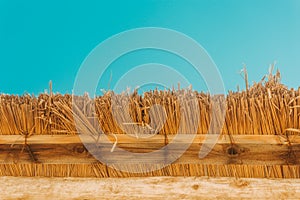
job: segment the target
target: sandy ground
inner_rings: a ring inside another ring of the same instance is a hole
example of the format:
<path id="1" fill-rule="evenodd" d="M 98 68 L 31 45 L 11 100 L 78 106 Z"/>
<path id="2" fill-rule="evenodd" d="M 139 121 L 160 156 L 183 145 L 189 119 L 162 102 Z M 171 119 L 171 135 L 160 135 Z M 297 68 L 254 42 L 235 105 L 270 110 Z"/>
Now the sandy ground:
<path id="1" fill-rule="evenodd" d="M 183 177 L 160 177 L 138 178 L 108 178 L 104 179 L 86 178 L 56 178 L 0 177 L 0 199 L 200 199 L 244 199 L 248 198 L 259 199 L 295 199 L 300 198 L 300 179 L 282 179 L 278 180 L 262 179 L 243 179 L 227 178 Z"/>

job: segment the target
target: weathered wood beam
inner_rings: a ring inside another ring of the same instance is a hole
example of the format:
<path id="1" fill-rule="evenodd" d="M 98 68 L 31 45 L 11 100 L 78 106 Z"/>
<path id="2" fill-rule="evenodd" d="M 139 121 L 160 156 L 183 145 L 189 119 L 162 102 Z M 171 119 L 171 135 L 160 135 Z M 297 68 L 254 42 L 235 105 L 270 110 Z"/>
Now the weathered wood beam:
<path id="1" fill-rule="evenodd" d="M 82 136 L 86 145 L 90 145 L 88 150 L 100 152 L 108 157 L 114 153 L 114 155 L 111 159 L 117 163 L 129 169 L 128 172 L 121 172 L 113 168 L 109 167 L 95 159 L 82 143 L 81 139 L 77 136 L 65 135 L 34 135 L 26 139 L 15 135 L 0 135 L 0 175 L 43 176 L 76 176 L 99 177 L 116 177 L 165 175 L 180 176 L 230 176 L 247 177 L 300 178 L 300 136 L 295 135 L 288 140 L 285 137 L 273 135 L 233 135 L 230 141 L 229 137 L 224 135 L 219 137 L 211 152 L 205 157 L 200 159 L 198 155 L 201 147 L 205 148 L 208 143 L 205 143 L 205 138 L 211 139 L 209 135 L 196 135 L 189 148 L 184 152 L 182 156 L 170 165 L 151 173 L 149 171 L 139 175 L 130 173 L 130 169 L 138 168 L 143 168 L 143 163 L 131 163 L 132 155 L 118 155 L 118 152 L 110 152 L 116 137 L 118 138 L 117 146 L 131 152 L 142 153 L 154 151 L 159 149 L 165 145 L 165 136 L 161 135 L 155 135 L 151 138 L 133 137 L 124 134 L 120 134 L 115 136 L 108 134 L 109 142 L 101 139 L 99 145 L 94 145 L 94 140 L 90 137 L 86 135 Z M 181 140 L 176 140 L 175 148 L 171 151 L 167 151 L 165 155 L 165 159 L 170 159 L 173 155 L 178 154 L 179 148 L 185 141 L 183 134 Z M 175 136 L 170 134 L 167 141 L 172 142 Z M 158 160 L 154 167 L 158 167 L 164 162 Z M 129 162 L 122 162 L 125 160 Z"/>

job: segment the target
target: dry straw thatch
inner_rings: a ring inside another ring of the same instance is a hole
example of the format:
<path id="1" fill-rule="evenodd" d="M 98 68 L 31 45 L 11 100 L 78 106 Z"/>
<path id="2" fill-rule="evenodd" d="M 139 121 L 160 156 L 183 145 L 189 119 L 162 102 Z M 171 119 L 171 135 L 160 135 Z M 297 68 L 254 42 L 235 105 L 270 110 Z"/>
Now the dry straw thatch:
<path id="1" fill-rule="evenodd" d="M 96 160 L 86 151 L 83 145 L 76 140 L 78 132 L 91 134 L 106 133 L 111 136 L 117 136 L 114 134 L 134 133 L 138 130 L 147 129 L 156 133 L 152 125 L 164 121 L 164 117 L 155 105 L 160 105 L 164 108 L 166 116 L 165 123 L 161 124 L 156 141 L 144 143 L 137 140 L 132 141 L 122 135 L 118 135 L 120 145 L 133 151 L 153 150 L 167 144 L 169 139 L 173 137 L 181 127 L 181 134 L 188 133 L 187 126 L 197 126 L 197 134 L 207 134 L 211 130 L 212 105 L 216 106 L 215 114 L 217 121 L 215 125 L 221 124 L 221 113 L 224 96 L 211 96 L 205 93 L 191 91 L 190 89 L 161 91 L 155 90 L 140 95 L 135 91 L 132 95 L 107 93 L 94 99 L 87 95 L 77 96 L 56 94 L 52 94 L 52 87 L 50 83 L 50 94 L 41 94 L 37 97 L 28 95 L 19 96 L 7 95 L 0 95 L 0 134 L 2 138 L 0 160 L 0 176 L 38 176 L 121 177 L 144 176 L 223 176 L 246 177 L 285 178 L 300 178 L 299 153 L 299 137 L 292 142 L 289 138 L 289 134 L 298 134 L 300 130 L 300 90 L 289 89 L 280 83 L 280 73 L 270 74 L 259 82 L 249 87 L 246 70 L 245 72 L 246 91 L 229 92 L 226 98 L 227 107 L 222 132 L 231 142 L 220 140 L 208 156 L 202 160 L 198 158 L 199 144 L 194 141 L 184 155 L 172 164 L 158 170 L 136 174 L 134 169 L 145 169 L 145 163 L 120 163 L 128 172 L 119 171 Z M 191 103 L 195 96 L 200 112 L 197 119 L 185 120 L 182 127 L 181 120 L 182 116 L 196 116 L 190 114 L 196 111 L 195 104 Z M 102 153 L 108 152 L 105 148 L 111 149 L 111 144 L 102 143 Z M 24 136 L 24 144 L 16 141 L 19 134 Z M 118 109 L 114 110 L 112 102 L 118 102 Z M 165 160 L 172 156 L 171 152 L 166 152 Z M 126 113 L 131 117 L 132 121 L 126 122 Z M 32 136 L 27 144 L 27 138 L 32 135 L 37 135 L 34 141 Z M 186 105 L 185 110 L 181 108 L 182 103 Z M 206 135 L 198 135 L 195 137 L 206 137 Z M 140 129 L 136 129 L 136 125 L 140 125 Z"/>
<path id="2" fill-rule="evenodd" d="M 51 94 L 41 94 L 37 97 L 28 95 L 18 96 L 0 94 L 0 134 L 4 135 L 15 134 L 28 135 L 37 134 L 76 134 L 78 131 L 74 124 L 74 117 L 81 121 L 81 131 L 98 132 L 100 131 L 98 124 L 100 124 L 101 130 L 106 133 L 124 133 L 122 126 L 116 122 L 111 113 L 111 102 L 112 92 L 108 92 L 102 96 L 91 99 L 88 95 L 80 96 L 74 96 L 67 94 L 63 95 L 50 93 Z M 289 89 L 280 83 L 280 73 L 278 72 L 274 75 L 270 74 L 260 82 L 248 87 L 248 83 L 245 91 L 229 92 L 226 98 L 227 106 L 225 121 L 222 132 L 222 134 L 246 134 L 253 135 L 268 134 L 266 135 L 286 134 L 286 132 L 295 133 L 300 129 L 300 90 Z M 180 105 L 177 98 L 179 94 L 184 94 L 185 103 L 189 103 L 190 90 L 176 90 L 161 91 L 156 90 L 147 92 L 142 95 L 135 93 L 130 96 L 129 114 L 134 122 L 150 129 L 149 108 L 156 104 L 162 105 L 165 110 L 167 118 L 165 123 L 158 134 L 173 134 L 177 133 L 180 120 Z M 211 98 L 209 94 L 197 92 L 196 93 L 200 111 L 197 134 L 207 134 L 211 119 Z M 76 106 L 72 110 L 72 98 L 76 102 Z M 119 101 L 126 97 L 125 95 L 118 95 Z M 159 114 L 154 113 L 154 119 L 160 119 Z M 190 107 L 186 112 L 193 112 L 194 108 Z M 218 97 L 221 102 L 222 97 Z"/>

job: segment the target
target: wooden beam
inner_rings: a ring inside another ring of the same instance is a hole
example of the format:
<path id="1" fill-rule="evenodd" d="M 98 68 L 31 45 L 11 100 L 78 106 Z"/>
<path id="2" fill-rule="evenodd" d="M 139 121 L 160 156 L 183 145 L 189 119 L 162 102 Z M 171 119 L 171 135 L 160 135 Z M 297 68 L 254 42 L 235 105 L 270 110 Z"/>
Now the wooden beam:
<path id="1" fill-rule="evenodd" d="M 0 193 L 2 199 L 96 199 L 131 199 L 154 199 L 158 200 L 163 199 L 238 199 L 299 199 L 300 193 L 300 179 L 244 179 L 228 178 L 224 177 L 220 178 L 196 177 L 159 177 L 125 178 L 105 178 L 101 179 L 95 178 L 61 178 L 25 177 L 0 177 Z"/>
<path id="2" fill-rule="evenodd" d="M 62 135 L 35 135 L 27 138 L 25 145 L 25 138 L 13 135 L 0 135 L 0 175 L 23 175 L 30 176 L 34 175 L 45 176 L 76 176 L 99 177 L 118 177 L 137 176 L 129 172 L 136 167 L 143 168 L 143 163 L 134 163 L 133 154 L 121 154 L 118 152 L 111 152 L 112 147 L 116 137 L 118 138 L 117 146 L 130 152 L 141 153 L 145 153 L 155 151 L 161 149 L 164 145 L 165 139 L 163 135 L 156 135 L 151 138 L 137 138 L 123 134 L 115 135 L 108 135 L 109 142 L 100 138 L 100 143 L 96 145 L 94 140 L 90 137 L 86 135 L 82 136 L 89 150 L 84 145 L 78 136 Z M 176 141 L 174 148 L 170 151 L 166 151 L 162 160 L 156 160 L 154 165 L 158 170 L 152 173 L 146 172 L 139 175 L 144 176 L 163 175 L 182 176 L 232 176 L 247 177 L 300 178 L 300 137 L 296 135 L 288 140 L 282 136 L 266 135 L 233 135 L 234 145 L 231 141 L 228 136 L 220 136 L 217 141 L 212 150 L 206 157 L 200 159 L 198 155 L 201 147 L 204 148 L 210 144 L 205 142 L 207 135 L 196 135 L 189 148 L 185 151 L 181 157 L 162 169 L 160 166 L 176 155 L 180 153 L 182 144 L 187 141 L 183 138 L 189 137 L 182 134 L 180 139 Z M 112 161 L 129 169 L 127 173 L 116 170 L 113 165 L 109 168 L 103 163 L 94 158 L 93 153 L 101 153 L 101 156 L 108 158 Z M 175 137 L 174 135 L 168 135 L 169 142 L 173 141 Z M 207 137 L 212 140 L 212 135 Z M 149 160 L 154 159 L 149 156 Z"/>
<path id="3" fill-rule="evenodd" d="M 96 142 L 91 136 L 87 135 L 69 135 L 34 135 L 28 137 L 27 141 L 31 144 L 60 144 L 77 143 L 81 143 L 82 139 L 86 142 L 92 143 Z M 283 135 L 231 135 L 230 137 L 237 143 L 241 144 L 245 143 L 264 144 L 277 144 L 279 145 L 288 144 L 287 138 Z M 165 135 L 154 135 L 150 137 L 145 135 L 139 135 L 138 139 L 134 135 L 122 134 L 114 134 L 118 139 L 119 143 L 164 143 Z M 0 135 L 0 144 L 24 144 L 24 137 L 20 135 Z M 215 135 L 208 135 L 196 134 L 193 143 L 203 143 L 206 138 L 210 142 Z M 230 139 L 228 135 L 219 135 L 217 143 L 230 143 Z M 291 143 L 300 143 L 300 135 L 294 135 L 290 137 Z M 113 134 L 109 134 L 100 136 L 100 139 L 106 136 L 112 141 L 116 140 Z M 176 135 L 167 135 L 168 140 L 172 141 Z M 184 138 L 185 134 L 181 134 Z M 105 142 L 104 140 L 100 142 Z M 185 141 L 184 139 L 181 141 Z"/>

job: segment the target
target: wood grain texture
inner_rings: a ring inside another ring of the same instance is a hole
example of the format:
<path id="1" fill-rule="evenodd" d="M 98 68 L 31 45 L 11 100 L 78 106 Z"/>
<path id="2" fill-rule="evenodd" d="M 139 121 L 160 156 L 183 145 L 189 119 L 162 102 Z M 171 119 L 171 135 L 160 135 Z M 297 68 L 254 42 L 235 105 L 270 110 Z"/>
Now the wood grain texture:
<path id="1" fill-rule="evenodd" d="M 140 176 L 205 176 L 220 177 L 224 176 L 243 177 L 292 178 L 300 178 L 300 136 L 295 136 L 289 140 L 280 136 L 264 135 L 263 136 L 237 135 L 233 136 L 234 144 L 232 144 L 228 137 L 222 136 L 218 139 L 211 152 L 205 157 L 201 159 L 198 157 L 200 148 L 204 148 L 210 143 L 206 143 L 206 135 L 197 135 L 188 149 L 184 152 L 182 156 L 170 165 L 160 169 L 164 165 L 172 158 L 178 154 L 185 141 L 183 137 L 177 140 L 172 149 L 164 152 L 164 156 L 154 162 L 153 168 L 158 169 L 151 172 L 143 172 L 139 174 L 133 174 L 135 168 L 142 168 L 149 164 L 140 162 L 135 163 L 131 154 L 121 154 L 111 151 L 115 137 L 111 135 L 108 136 L 108 141 L 102 140 L 96 145 L 93 139 L 85 138 L 86 145 L 89 145 L 89 150 L 84 146 L 78 136 L 64 136 L 38 135 L 27 138 L 26 145 L 24 139 L 16 136 L 0 136 L 0 137 L 0 175 L 4 176 L 8 175 L 13 176 L 52 176 L 117 177 Z M 146 153 L 158 150 L 165 145 L 165 139 L 163 135 L 156 135 L 152 138 L 136 138 L 122 134 L 116 136 L 118 140 L 117 146 L 130 152 L 139 153 Z M 93 153 L 101 154 L 101 156 L 111 158 L 113 165 L 106 166 L 93 157 Z M 117 165 L 127 168 L 129 172 L 122 172 L 115 169 Z M 175 136 L 168 136 L 169 143 L 173 142 Z M 153 158 L 149 157 L 150 162 Z"/>
<path id="2" fill-rule="evenodd" d="M 105 178 L 101 179 L 91 178 L 52 178 L 30 177 L 0 177 L 0 194 L 1 199 L 56 199 L 99 199 L 110 200 L 114 199 L 123 200 L 154 199 L 158 200 L 163 199 L 191 199 L 195 200 L 200 199 L 289 199 L 299 199 L 300 193 L 300 179 L 249 179 L 194 177 L 158 177 L 136 178 Z"/>

